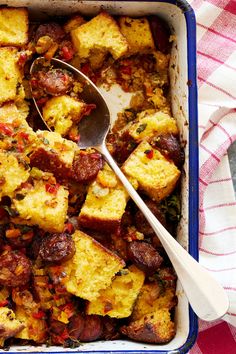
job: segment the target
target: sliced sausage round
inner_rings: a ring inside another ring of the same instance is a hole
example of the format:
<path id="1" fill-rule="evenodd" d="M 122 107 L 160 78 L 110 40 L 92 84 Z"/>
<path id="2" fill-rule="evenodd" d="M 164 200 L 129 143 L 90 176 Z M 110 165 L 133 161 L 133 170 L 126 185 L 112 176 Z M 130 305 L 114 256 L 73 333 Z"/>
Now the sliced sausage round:
<path id="1" fill-rule="evenodd" d="M 103 327 L 102 322 L 100 317 L 95 315 L 87 315 L 85 318 L 85 322 L 83 331 L 82 332 L 79 337 L 80 341 L 85 342 L 89 342 L 94 341 L 100 338 L 102 334 L 103 330 Z"/>
<path id="2" fill-rule="evenodd" d="M 184 161 L 184 153 L 177 138 L 174 135 L 170 134 L 165 134 L 167 135 L 159 136 L 158 138 L 155 142 L 155 147 L 159 149 L 166 157 L 170 159 L 174 162 L 176 166 L 180 167 L 183 165 Z"/>
<path id="3" fill-rule="evenodd" d="M 48 94 L 55 96 L 62 95 L 70 91 L 71 88 L 73 83 L 73 77 L 71 73 L 65 70 L 59 69 L 50 69 L 52 70 L 44 71 L 38 71 L 38 72 L 34 79 L 37 81 L 37 85 L 42 89 Z"/>
<path id="4" fill-rule="evenodd" d="M 159 268 L 163 261 L 163 259 L 155 248 L 151 245 L 145 242 L 139 241 L 134 241 L 128 244 L 128 256 L 131 261 L 139 268 L 148 274 L 152 274 L 153 273 Z"/>
<path id="5" fill-rule="evenodd" d="M 72 179 L 79 183 L 86 183 L 91 181 L 96 178 L 97 175 L 99 171 L 103 166 L 103 160 L 101 154 L 97 153 L 92 153 L 88 154 L 80 154 L 76 156 L 73 162 L 72 173 Z"/>
<path id="6" fill-rule="evenodd" d="M 71 338 L 74 339 L 79 339 L 81 334 L 84 329 L 85 324 L 85 320 L 83 316 L 80 314 L 78 314 L 74 316 L 70 319 L 70 321 L 68 325 L 68 332 Z"/>
<path id="7" fill-rule="evenodd" d="M 52 22 L 50 23 L 40 24 L 36 31 L 34 38 L 36 43 L 40 37 L 47 36 L 51 37 L 55 42 L 60 43 L 60 41 L 64 38 L 65 34 L 64 30 L 63 29 L 58 23 Z"/>
<path id="8" fill-rule="evenodd" d="M 24 285 L 29 282 L 31 273 L 31 262 L 22 252 L 18 251 L 6 251 L 1 254 L 0 259 L 0 285 L 8 286 L 11 287 L 15 287 L 19 286 Z"/>
<path id="9" fill-rule="evenodd" d="M 46 262 L 59 262 L 67 260 L 73 257 L 73 256 L 75 252 L 75 247 L 74 242 L 70 235 L 69 235 L 65 233 L 59 233 L 57 234 L 53 234 L 49 235 L 44 238 L 43 238 L 39 251 L 39 255 L 42 260 Z"/>

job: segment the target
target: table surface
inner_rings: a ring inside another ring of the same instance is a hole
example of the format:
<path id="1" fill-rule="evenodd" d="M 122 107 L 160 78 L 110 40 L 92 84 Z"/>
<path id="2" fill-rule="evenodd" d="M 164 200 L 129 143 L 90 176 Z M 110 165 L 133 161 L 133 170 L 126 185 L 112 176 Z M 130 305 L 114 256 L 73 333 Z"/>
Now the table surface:
<path id="1" fill-rule="evenodd" d="M 236 197 L 236 142 L 234 142 L 231 146 L 228 151 L 228 153 L 230 164 L 231 172 L 234 185 L 235 195 Z"/>

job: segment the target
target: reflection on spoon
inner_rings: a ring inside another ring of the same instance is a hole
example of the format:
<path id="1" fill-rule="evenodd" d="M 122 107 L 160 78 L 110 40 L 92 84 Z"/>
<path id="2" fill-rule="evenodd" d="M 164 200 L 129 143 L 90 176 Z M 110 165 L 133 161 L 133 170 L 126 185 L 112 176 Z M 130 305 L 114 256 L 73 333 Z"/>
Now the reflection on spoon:
<path id="1" fill-rule="evenodd" d="M 100 152 L 123 184 L 130 196 L 145 216 L 151 226 L 160 240 L 171 261 L 191 306 L 199 318 L 208 321 L 213 321 L 223 316 L 227 311 L 229 304 L 228 298 L 224 290 L 208 272 L 203 268 L 189 254 L 170 234 L 148 208 L 139 195 L 129 182 L 116 163 L 110 154 L 106 146 L 105 141 L 107 135 L 110 127 L 110 114 L 106 102 L 97 88 L 85 75 L 75 68 L 68 64 L 58 59 L 52 59 L 51 63 L 54 67 L 69 70 L 82 83 L 83 89 L 80 95 L 85 103 L 96 105 L 96 109 L 92 111 L 90 115 L 78 123 L 80 138 L 78 145 L 81 149 L 91 147 Z M 33 63 L 31 67 L 31 74 L 36 72 L 39 61 L 44 61 L 44 58 L 38 58 Z M 42 120 L 43 118 L 41 112 L 34 98 L 35 103 Z"/>

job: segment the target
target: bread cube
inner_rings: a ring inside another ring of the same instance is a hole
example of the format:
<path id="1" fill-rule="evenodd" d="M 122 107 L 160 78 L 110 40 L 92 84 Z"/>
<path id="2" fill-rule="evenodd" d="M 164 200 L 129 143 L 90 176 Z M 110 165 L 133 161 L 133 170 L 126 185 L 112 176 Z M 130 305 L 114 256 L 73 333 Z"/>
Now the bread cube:
<path id="1" fill-rule="evenodd" d="M 147 142 L 143 140 L 138 146 L 131 154 L 125 162 L 122 167 L 123 172 L 127 175 L 137 179 L 140 189 L 144 191 L 148 196 L 158 202 L 167 197 L 173 191 L 180 176 L 180 172 L 173 162 L 169 161 L 157 150 L 152 148 L 152 146 Z"/>
<path id="2" fill-rule="evenodd" d="M 138 18 L 134 19 L 127 16 L 121 16 L 119 19 L 120 30 L 123 35 L 126 39 L 129 45 L 129 50 L 128 52 L 130 56 L 137 53 L 141 54 L 142 53 L 147 53 L 155 50 L 155 46 L 152 35 L 148 20 L 144 17 L 142 18 Z"/>
<path id="3" fill-rule="evenodd" d="M 54 131 L 64 136 L 67 134 L 72 126 L 73 122 L 78 122 L 81 118 L 84 112 L 85 106 L 83 102 L 71 97 L 67 95 L 63 95 L 61 96 L 53 97 L 49 99 L 46 103 L 43 108 L 43 117 L 46 122 L 51 129 L 52 127 Z"/>
<path id="4" fill-rule="evenodd" d="M 99 171 L 98 175 L 95 181 L 90 186 L 86 198 L 79 215 L 79 221 L 82 226 L 93 229 L 110 232 L 115 231 L 120 224 L 128 199 L 128 195 L 122 184 L 118 180 L 113 171 L 105 165 L 102 171 Z"/>
<path id="5" fill-rule="evenodd" d="M 1 153 L 0 151 L 0 200 L 3 196 L 7 196 L 11 198 L 13 195 L 15 190 L 24 182 L 29 178 L 29 172 L 26 166 L 18 161 L 16 157 L 11 154 L 2 151 Z"/>
<path id="6" fill-rule="evenodd" d="M 101 12 L 101 13 L 86 23 L 71 31 L 71 36 L 74 46 L 78 53 L 78 56 L 82 58 L 88 58 L 93 50 L 99 50 L 103 51 L 110 52 L 114 59 L 118 59 L 127 52 L 128 48 L 128 44 L 126 40 L 123 35 L 122 35 L 118 26 L 114 19 L 106 12 Z"/>
<path id="7" fill-rule="evenodd" d="M 14 103 L 4 103 L 0 108 L 0 132 L 1 136 L 0 145 L 0 149 L 10 151 L 12 155 L 21 153 L 20 154 L 26 157 L 32 150 L 37 143 L 37 137 L 35 133 L 29 125 L 25 119 L 25 115 L 20 111 Z"/>
<path id="8" fill-rule="evenodd" d="M 34 185 L 30 188 L 23 188 L 17 191 L 25 197 L 20 200 L 13 198 L 13 207 L 19 214 L 19 216 L 15 222 L 22 223 L 29 225 L 37 225 L 47 232 L 62 232 L 64 228 L 64 224 L 66 219 L 68 206 L 68 192 L 62 185 L 50 185 L 47 181 L 35 180 Z"/>
<path id="9" fill-rule="evenodd" d="M 4 341 L 8 338 L 16 336 L 24 327 L 24 324 L 18 319 L 16 319 L 15 313 L 10 309 L 7 307 L 0 307 L 0 334 L 1 332 L 0 339 L 0 347 L 4 347 Z"/>
<path id="10" fill-rule="evenodd" d="M 174 323 L 171 319 L 169 310 L 165 308 L 166 309 L 159 309 L 152 313 L 148 314 L 144 316 L 140 319 L 135 321 L 132 321 L 129 325 L 121 327 L 121 333 L 134 340 L 139 342 L 150 343 L 166 343 L 170 341 L 175 335 L 175 327 Z"/>
<path id="11" fill-rule="evenodd" d="M 10 8 L 4 7 L 0 9 L 0 45 L 4 46 L 9 45 L 17 46 L 21 46 L 25 45 L 28 41 L 28 13 L 26 8 Z"/>
<path id="12" fill-rule="evenodd" d="M 145 139 L 151 138 L 156 135 L 162 135 L 170 133 L 175 135 L 178 134 L 178 128 L 175 119 L 171 117 L 167 114 L 162 112 L 156 112 L 152 114 L 147 114 L 146 116 L 145 111 L 138 115 L 136 120 L 132 122 L 128 129 L 129 134 L 135 141 L 139 142 Z"/>
<path id="13" fill-rule="evenodd" d="M 144 282 L 145 276 L 143 272 L 133 265 L 127 269 L 123 269 L 120 275 L 116 275 L 116 276 L 109 287 L 103 290 L 101 290 L 99 296 L 96 300 L 89 302 L 86 313 L 90 315 L 95 314 L 103 316 L 107 315 L 111 317 L 119 318 L 123 318 L 128 317 L 131 315 L 134 303 Z"/>
<path id="14" fill-rule="evenodd" d="M 173 307 L 177 305 L 177 298 L 175 294 L 175 287 L 163 288 L 159 283 L 155 282 L 151 282 L 143 285 L 140 292 L 134 307 L 132 314 L 132 319 L 133 321 L 137 320 L 141 318 L 147 314 L 152 313 L 160 309 L 164 309 L 164 308 L 169 310 L 173 308 Z"/>
<path id="15" fill-rule="evenodd" d="M 114 276 L 118 272 L 123 268 L 125 264 L 123 260 L 89 236 L 81 231 L 77 230 L 72 236 L 75 243 L 76 252 L 72 259 L 69 260 L 62 265 L 62 270 L 67 276 L 63 280 L 63 284 L 69 292 L 84 299 L 91 301 L 95 300 L 99 295 L 100 290 L 107 288 L 111 283 Z"/>
<path id="16" fill-rule="evenodd" d="M 39 146 L 47 151 L 49 151 L 57 153 L 57 154 L 60 159 L 66 166 L 71 167 L 74 159 L 75 153 L 79 151 L 77 144 L 72 141 L 62 138 L 60 134 L 55 132 L 45 131 L 38 130 L 36 133 L 39 140 L 38 148 Z"/>
<path id="17" fill-rule="evenodd" d="M 16 317 L 24 326 L 23 330 L 22 330 L 15 335 L 16 338 L 28 340 L 32 340 L 36 343 L 40 344 L 41 343 L 45 343 L 45 342 L 47 338 L 47 325 L 45 320 L 36 318 L 37 310 L 35 314 L 34 313 L 30 314 L 26 312 L 24 308 L 20 306 L 16 306 Z"/>
<path id="18" fill-rule="evenodd" d="M 10 47 L 0 48 L 0 105 L 5 102 L 16 99 L 17 93 L 17 86 L 21 78 L 20 72 L 17 64 L 18 58 L 17 54 L 18 52 L 16 48 Z"/>

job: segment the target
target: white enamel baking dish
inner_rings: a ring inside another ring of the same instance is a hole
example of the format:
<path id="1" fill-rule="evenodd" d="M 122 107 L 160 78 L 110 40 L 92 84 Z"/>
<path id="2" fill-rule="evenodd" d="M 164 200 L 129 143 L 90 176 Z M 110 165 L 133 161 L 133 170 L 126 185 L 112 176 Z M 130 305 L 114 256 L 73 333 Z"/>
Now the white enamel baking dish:
<path id="1" fill-rule="evenodd" d="M 170 66 L 173 116 L 177 119 L 182 139 L 185 145 L 185 156 L 186 156 L 182 181 L 182 217 L 178 232 L 178 240 L 197 260 L 198 256 L 198 150 L 197 123 L 197 97 L 196 78 L 195 17 L 192 9 L 184 0 L 142 1 L 86 1 L 64 0 L 6 0 L 0 2 L 3 5 L 28 7 L 32 18 L 43 20 L 49 17 L 62 16 L 77 12 L 86 15 L 96 15 L 102 8 L 114 15 L 122 15 L 139 16 L 155 14 L 161 17 L 167 21 L 175 37 L 173 45 Z M 9 353 L 40 352 L 60 353 L 64 352 L 97 353 L 186 353 L 194 343 L 197 335 L 197 318 L 189 307 L 188 302 L 182 290 L 181 285 L 178 281 L 177 287 L 178 305 L 175 313 L 176 335 L 172 341 L 164 345 L 151 345 L 124 340 L 104 341 L 82 344 L 79 348 L 73 349 L 59 347 L 31 346 L 12 347 Z M 108 93 L 102 90 L 114 119 L 119 111 L 128 105 L 130 96 L 122 93 L 119 88 L 115 87 Z"/>

